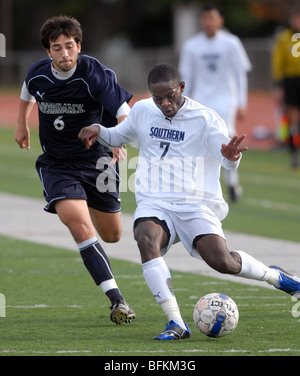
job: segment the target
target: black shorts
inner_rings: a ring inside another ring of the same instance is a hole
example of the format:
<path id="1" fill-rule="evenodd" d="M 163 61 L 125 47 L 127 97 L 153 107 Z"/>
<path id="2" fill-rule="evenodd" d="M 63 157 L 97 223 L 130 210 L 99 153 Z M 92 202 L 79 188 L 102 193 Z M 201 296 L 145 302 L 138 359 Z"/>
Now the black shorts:
<path id="1" fill-rule="evenodd" d="M 135 230 L 139 223 L 141 223 L 147 221 L 151 221 L 155 223 L 156 224 L 160 225 L 167 235 L 168 239 L 168 243 L 169 241 L 171 236 L 170 231 L 167 225 L 166 221 L 158 219 L 157 217 L 141 217 L 137 219 L 136 219 L 133 226 L 134 230 Z"/>
<path id="2" fill-rule="evenodd" d="M 44 192 L 45 199 L 48 203 L 44 210 L 51 213 L 56 213 L 55 208 L 55 202 L 64 199 L 82 199 L 86 200 L 89 207 L 100 211 L 113 213 L 120 211 L 119 184 L 119 177 L 118 164 L 109 167 L 109 163 L 111 159 L 109 155 L 91 161 L 83 160 L 58 160 L 50 158 L 44 154 L 37 158 L 36 168 L 42 183 Z"/>
<path id="3" fill-rule="evenodd" d="M 284 100 L 286 104 L 300 107 L 300 77 L 288 77 L 290 78 L 285 78 L 283 82 L 284 96 Z"/>

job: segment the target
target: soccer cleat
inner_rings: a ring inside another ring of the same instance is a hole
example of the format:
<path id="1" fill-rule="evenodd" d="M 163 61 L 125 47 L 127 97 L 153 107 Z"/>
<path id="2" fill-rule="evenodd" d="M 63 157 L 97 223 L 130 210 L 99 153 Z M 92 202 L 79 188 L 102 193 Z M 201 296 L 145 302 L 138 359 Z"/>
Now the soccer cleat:
<path id="1" fill-rule="evenodd" d="M 111 312 L 110 317 L 111 321 L 117 324 L 128 323 L 130 323 L 132 319 L 135 319 L 136 317 L 135 313 L 125 300 L 117 300 L 111 307 Z"/>
<path id="2" fill-rule="evenodd" d="M 170 322 L 166 324 L 166 330 L 161 333 L 153 338 L 155 340 L 174 340 L 190 338 L 191 334 L 189 327 L 185 323 L 186 329 L 186 330 L 180 327 L 177 323 L 172 320 Z"/>
<path id="3" fill-rule="evenodd" d="M 280 268 L 276 266 L 270 266 L 270 268 L 277 270 L 279 274 L 279 287 L 275 286 L 276 288 L 285 292 L 300 299 L 300 278 L 294 276 Z"/>

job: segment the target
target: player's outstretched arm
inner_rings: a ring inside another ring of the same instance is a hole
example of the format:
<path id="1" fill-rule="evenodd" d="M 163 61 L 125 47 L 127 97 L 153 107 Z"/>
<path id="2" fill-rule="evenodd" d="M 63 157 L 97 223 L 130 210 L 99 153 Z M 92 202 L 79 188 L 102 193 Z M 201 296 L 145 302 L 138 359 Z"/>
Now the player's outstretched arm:
<path id="1" fill-rule="evenodd" d="M 30 131 L 28 125 L 28 118 L 34 105 L 34 103 L 25 101 L 21 99 L 20 101 L 18 117 L 17 124 L 17 126 L 14 133 L 14 138 L 15 140 L 18 144 L 20 148 L 26 148 L 28 151 L 30 148 Z"/>
<path id="2" fill-rule="evenodd" d="M 92 125 L 90 126 L 89 126 L 82 128 L 78 135 L 78 137 L 83 143 L 87 149 L 91 149 L 89 148 L 98 140 L 100 133 L 100 127 L 97 125 Z"/>
<path id="3" fill-rule="evenodd" d="M 246 137 L 245 133 L 241 136 L 234 136 L 226 146 L 226 144 L 222 144 L 221 152 L 224 158 L 225 158 L 233 162 L 234 162 L 238 161 L 241 155 L 239 154 L 241 153 L 248 150 L 248 146 L 240 147 L 240 145 Z"/>

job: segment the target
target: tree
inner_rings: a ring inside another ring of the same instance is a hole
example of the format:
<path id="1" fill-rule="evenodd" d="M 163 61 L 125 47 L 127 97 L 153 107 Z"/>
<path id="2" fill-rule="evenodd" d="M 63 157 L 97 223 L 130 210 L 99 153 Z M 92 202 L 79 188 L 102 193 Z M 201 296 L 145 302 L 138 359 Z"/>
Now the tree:
<path id="1" fill-rule="evenodd" d="M 118 35 L 128 38 L 135 47 L 141 47 L 171 45 L 173 41 L 173 9 L 176 4 L 195 4 L 200 7 L 206 0 L 76 0 L 51 0 L 46 1 L 34 0 L 0 0 L 0 2 L 13 2 L 13 23 L 14 49 L 20 50 L 29 49 L 40 49 L 39 34 L 40 27 L 47 18 L 61 14 L 65 14 L 76 17 L 82 25 L 84 34 L 84 50 L 90 51 L 99 50 L 104 41 Z M 231 31 L 242 37 L 265 36 L 271 35 L 278 24 L 283 22 L 283 15 L 289 5 L 300 1 L 300 0 L 214 0 L 221 8 L 226 20 L 226 27 Z"/>

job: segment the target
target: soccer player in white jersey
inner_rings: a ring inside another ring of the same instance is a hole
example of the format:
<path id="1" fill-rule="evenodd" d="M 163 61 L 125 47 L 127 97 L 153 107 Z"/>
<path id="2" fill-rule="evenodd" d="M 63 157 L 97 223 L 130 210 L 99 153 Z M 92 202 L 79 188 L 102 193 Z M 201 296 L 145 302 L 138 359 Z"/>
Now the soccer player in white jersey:
<path id="1" fill-rule="evenodd" d="M 64 16 L 48 19 L 41 28 L 41 41 L 49 57 L 33 64 L 29 71 L 22 88 L 18 123 L 15 133 L 15 139 L 21 148 L 30 148 L 30 136 L 28 117 L 36 101 L 39 112 L 39 134 L 43 154 L 38 157 L 36 167 L 43 186 L 44 196 L 48 204 L 44 209 L 48 212 L 58 214 L 60 219 L 69 229 L 77 245 L 85 266 L 96 283 L 108 297 L 111 303 L 111 320 L 118 324 L 131 321 L 135 314 L 121 294 L 112 272 L 109 260 L 96 235 L 96 230 L 104 242 L 117 242 L 121 235 L 121 225 L 120 202 L 118 190 L 112 193 L 99 190 L 96 181 L 105 168 L 97 163 L 100 158 L 112 156 L 111 150 L 99 144 L 87 151 L 78 138 L 78 133 L 82 127 L 101 122 L 104 126 L 112 127 L 125 118 L 130 109 L 127 103 L 133 96 L 118 84 L 114 72 L 90 56 L 80 55 L 82 35 L 81 26 L 76 19 Z M 118 169 L 117 164 L 107 169 Z"/>
<path id="2" fill-rule="evenodd" d="M 293 295 L 300 290 L 300 279 L 289 274 L 274 266 L 268 267 L 243 251 L 228 251 L 221 223 L 228 213 L 228 206 L 223 198 L 219 180 L 221 166 L 227 169 L 236 169 L 240 163 L 242 152 L 248 148 L 240 145 L 246 136 L 229 138 L 226 125 L 216 112 L 183 95 L 184 85 L 176 68 L 168 64 L 161 64 L 154 67 L 149 74 L 148 81 L 152 98 L 139 101 L 133 107 L 127 118 L 115 128 L 108 129 L 101 126 L 94 125 L 82 129 L 79 136 L 88 149 L 98 140 L 102 144 L 117 146 L 133 142 L 139 147 L 139 163 L 136 170 L 136 193 L 137 208 L 134 215 L 134 236 L 140 251 L 144 277 L 154 297 L 165 313 L 169 321 L 165 330 L 153 338 L 157 340 L 166 340 L 183 339 L 190 337 L 190 330 L 183 321 L 171 284 L 171 275 L 163 256 L 179 238 L 192 257 L 202 259 L 211 267 L 219 272 L 267 282 L 284 291 Z"/>
<path id="3" fill-rule="evenodd" d="M 203 31 L 185 42 L 180 55 L 179 70 L 181 77 L 186 82 L 186 95 L 206 106 L 215 110 L 224 120 L 228 128 L 230 138 L 236 134 L 236 118 L 243 119 L 246 114 L 248 90 L 247 72 L 251 69 L 251 64 L 240 40 L 238 37 L 222 29 L 224 20 L 219 10 L 215 5 L 208 4 L 203 6 L 200 20 Z M 240 184 L 237 170 L 229 171 L 224 170 L 224 177 L 228 188 L 230 200 L 234 202 L 239 198 L 242 190 Z"/>

